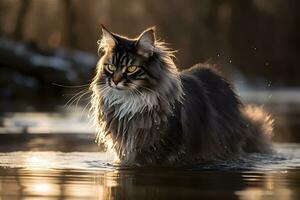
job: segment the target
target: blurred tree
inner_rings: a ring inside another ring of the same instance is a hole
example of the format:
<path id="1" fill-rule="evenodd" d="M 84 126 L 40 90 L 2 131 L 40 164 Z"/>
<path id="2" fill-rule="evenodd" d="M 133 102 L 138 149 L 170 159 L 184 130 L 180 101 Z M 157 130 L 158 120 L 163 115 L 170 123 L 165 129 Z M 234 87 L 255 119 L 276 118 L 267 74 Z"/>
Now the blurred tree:
<path id="1" fill-rule="evenodd" d="M 68 40 L 67 45 L 73 48 L 76 48 L 77 46 L 77 40 L 75 26 L 76 18 L 76 14 L 71 0 L 65 0 L 60 2 L 63 4 L 65 12 L 65 18 L 66 22 L 65 24 L 67 27 L 68 34 L 67 39 Z"/>
<path id="2" fill-rule="evenodd" d="M 19 10 L 17 14 L 16 21 L 15 29 L 13 34 L 13 38 L 17 40 L 22 40 L 24 27 L 24 23 L 29 6 L 30 6 L 31 0 L 22 0 L 20 4 L 21 4 Z"/>

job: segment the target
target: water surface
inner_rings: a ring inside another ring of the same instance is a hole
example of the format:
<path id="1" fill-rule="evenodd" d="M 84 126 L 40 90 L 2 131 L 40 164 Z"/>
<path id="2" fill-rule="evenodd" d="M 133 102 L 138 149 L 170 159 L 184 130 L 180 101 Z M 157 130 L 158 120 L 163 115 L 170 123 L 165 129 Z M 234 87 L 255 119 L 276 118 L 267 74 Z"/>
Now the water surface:
<path id="1" fill-rule="evenodd" d="M 271 155 L 253 154 L 246 155 L 237 160 L 182 168 L 122 168 L 112 164 L 113 155 L 105 152 L 71 152 L 49 151 L 19 151 L 0 153 L 0 200 L 27 199 L 131 199 L 254 199 L 300 199 L 300 146 L 296 144 L 276 144 L 275 148 L 277 152 Z"/>

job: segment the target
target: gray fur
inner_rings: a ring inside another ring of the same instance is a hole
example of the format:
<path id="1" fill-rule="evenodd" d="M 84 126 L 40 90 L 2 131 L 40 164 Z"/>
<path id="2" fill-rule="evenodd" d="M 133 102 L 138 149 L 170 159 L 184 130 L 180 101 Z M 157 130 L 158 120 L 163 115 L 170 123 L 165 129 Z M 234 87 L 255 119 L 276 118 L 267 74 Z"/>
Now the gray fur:
<path id="1" fill-rule="evenodd" d="M 115 151 L 122 164 L 131 165 L 154 165 L 191 164 L 197 162 L 203 162 L 221 159 L 230 159 L 245 152 L 271 152 L 269 137 L 272 133 L 272 119 L 260 108 L 244 105 L 235 94 L 230 83 L 225 80 L 218 72 L 211 67 L 199 64 L 186 71 L 179 73 L 172 59 L 173 55 L 163 44 L 157 41 L 150 47 L 152 55 L 140 55 L 138 50 L 134 51 L 140 45 L 134 46 L 139 39 L 132 40 L 113 34 L 117 46 L 113 48 L 100 47 L 104 54 L 99 61 L 95 78 L 91 86 L 93 93 L 92 108 L 99 130 L 96 142 L 108 144 L 106 145 Z M 103 64 L 108 60 L 119 59 L 115 55 L 125 51 L 130 62 L 138 62 L 147 68 L 146 81 L 146 86 L 139 85 L 134 88 L 128 84 L 128 90 L 117 90 L 108 85 L 109 75 L 104 74 Z M 151 31 L 145 31 L 148 35 Z"/>

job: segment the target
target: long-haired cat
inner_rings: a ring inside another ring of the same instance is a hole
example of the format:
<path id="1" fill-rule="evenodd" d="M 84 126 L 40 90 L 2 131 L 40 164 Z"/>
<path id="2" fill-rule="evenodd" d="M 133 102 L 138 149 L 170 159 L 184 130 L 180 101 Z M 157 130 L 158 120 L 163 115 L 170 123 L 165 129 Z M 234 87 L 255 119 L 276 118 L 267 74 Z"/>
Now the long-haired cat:
<path id="1" fill-rule="evenodd" d="M 132 39 L 112 33 L 103 27 L 102 31 L 103 35 L 99 43 L 99 50 L 102 54 L 97 66 L 97 73 L 90 87 L 93 92 L 92 107 L 99 128 L 97 142 L 103 142 L 115 151 L 122 164 L 129 165 L 181 165 L 218 160 L 231 159 L 243 153 L 254 152 L 266 153 L 271 151 L 269 137 L 272 133 L 272 120 L 264 111 L 257 107 L 244 105 L 233 90 L 232 85 L 221 76 L 213 67 L 200 64 L 194 66 L 188 70 L 179 72 L 173 61 L 174 55 L 163 43 L 156 40 L 154 28 L 146 29 L 137 39 Z"/>

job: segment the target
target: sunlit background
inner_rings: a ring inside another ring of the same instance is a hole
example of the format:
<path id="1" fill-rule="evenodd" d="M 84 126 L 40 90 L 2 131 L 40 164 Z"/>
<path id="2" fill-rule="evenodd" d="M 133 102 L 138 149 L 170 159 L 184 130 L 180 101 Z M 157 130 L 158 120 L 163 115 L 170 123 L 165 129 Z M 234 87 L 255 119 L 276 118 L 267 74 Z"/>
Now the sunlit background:
<path id="1" fill-rule="evenodd" d="M 161 174 L 156 176 L 164 181 L 160 182 L 153 181 L 147 175 L 119 174 L 110 166 L 99 166 L 110 172 L 102 171 L 87 175 L 82 169 L 95 170 L 102 161 L 110 160 L 110 156 L 104 155 L 102 146 L 97 146 L 94 142 L 95 127 L 93 127 L 89 109 L 89 98 L 88 85 L 93 77 L 97 60 L 97 41 L 101 36 L 100 24 L 104 24 L 111 31 L 131 37 L 135 37 L 147 27 L 156 26 L 157 38 L 168 43 L 171 48 L 177 50 L 175 62 L 180 70 L 186 69 L 199 62 L 205 62 L 216 65 L 236 87 L 237 92 L 245 102 L 263 105 L 275 118 L 275 129 L 274 142 L 300 143 L 298 131 L 300 127 L 300 69 L 299 65 L 300 51 L 300 1 L 296 0 L 172 0 L 13 0 L 0 0 L 0 168 L 0 200 L 11 199 L 16 195 L 23 199 L 37 199 L 41 196 L 50 199 L 56 197 L 113 199 L 128 197 L 140 197 L 149 194 L 148 199 L 155 199 L 155 194 L 175 192 L 166 185 L 172 183 Z M 234 191 L 217 194 L 233 199 L 266 199 L 274 195 L 280 199 L 297 199 L 290 186 L 280 182 L 291 175 L 282 170 L 277 180 L 272 172 L 261 175 L 253 173 L 246 175 L 233 175 L 232 184 Z M 208 198 L 214 193 L 206 182 L 206 176 L 193 179 L 187 174 L 185 181 L 201 186 Z M 172 196 L 196 195 L 195 187 L 187 187 Z M 218 178 L 223 180 L 223 175 L 218 175 L 212 183 L 218 186 Z M 145 188 L 139 185 L 140 181 L 152 186 Z M 1 172 L 2 167 L 15 169 Z M 77 169 L 75 173 L 68 169 Z M 81 158 L 88 159 L 82 163 Z M 173 180 L 181 179 L 175 176 Z M 47 177 L 44 173 L 52 174 Z M 19 172 L 18 168 L 25 168 Z"/>

